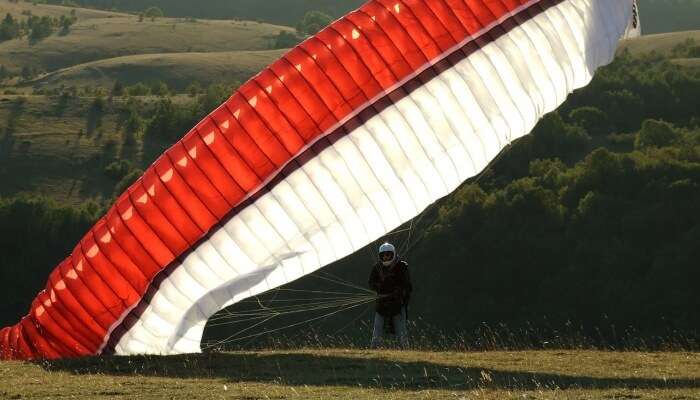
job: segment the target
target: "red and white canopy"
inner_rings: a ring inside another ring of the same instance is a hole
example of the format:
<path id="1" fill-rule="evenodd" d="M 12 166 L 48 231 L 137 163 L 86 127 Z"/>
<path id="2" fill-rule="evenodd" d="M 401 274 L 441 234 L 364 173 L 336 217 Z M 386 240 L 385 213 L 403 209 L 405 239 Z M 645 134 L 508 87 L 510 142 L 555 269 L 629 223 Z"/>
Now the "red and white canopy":
<path id="1" fill-rule="evenodd" d="M 35 299 L 28 315 L 17 325 L 0 330 L 0 357 L 4 359 L 60 358 L 101 354 L 170 354 L 200 351 L 200 341 L 207 319 L 221 308 L 300 278 L 367 245 L 413 217 L 483 169 L 507 144 L 531 131 L 538 119 L 561 104 L 570 92 L 589 83 L 596 68 L 611 62 L 620 39 L 638 27 L 633 0 L 372 0 L 293 49 L 241 87 L 235 94 L 162 155 L 75 247 L 74 252 L 51 273 L 45 289 Z"/>

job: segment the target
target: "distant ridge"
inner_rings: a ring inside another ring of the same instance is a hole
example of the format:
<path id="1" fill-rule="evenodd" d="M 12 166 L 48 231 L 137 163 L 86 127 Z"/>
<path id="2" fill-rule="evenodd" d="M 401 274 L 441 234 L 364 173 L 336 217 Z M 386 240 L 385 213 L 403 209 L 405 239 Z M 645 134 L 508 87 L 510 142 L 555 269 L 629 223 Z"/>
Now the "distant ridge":
<path id="1" fill-rule="evenodd" d="M 91 85 L 111 88 L 117 80 L 126 85 L 131 85 L 141 82 L 165 82 L 171 89 L 182 90 L 195 81 L 203 85 L 219 82 L 244 81 L 281 56 L 285 50 L 266 50 L 264 51 L 245 51 L 197 53 L 146 54 L 126 56 L 100 60 L 77 65 L 55 71 L 28 83 L 36 87 L 49 88 L 62 85 L 73 86 Z"/>

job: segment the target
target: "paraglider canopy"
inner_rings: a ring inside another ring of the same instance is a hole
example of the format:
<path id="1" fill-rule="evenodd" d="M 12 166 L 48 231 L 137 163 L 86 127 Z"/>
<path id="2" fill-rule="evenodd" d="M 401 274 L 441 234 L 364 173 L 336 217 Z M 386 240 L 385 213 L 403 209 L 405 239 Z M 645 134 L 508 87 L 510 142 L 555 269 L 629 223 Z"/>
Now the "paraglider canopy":
<path id="1" fill-rule="evenodd" d="M 611 62 L 620 38 L 636 29 L 633 0 L 372 0 L 297 46 L 249 81 L 162 155 L 87 234 L 50 275 L 46 286 L 20 323 L 0 331 L 0 353 L 3 359 L 58 358 L 106 353 L 129 354 L 173 354 L 199 351 L 202 333 L 208 318 L 223 307 L 298 279 L 371 243 L 410 219 L 484 169 L 512 141 L 528 133 L 542 115 L 557 108 L 570 92 L 589 83 L 596 68 Z"/>

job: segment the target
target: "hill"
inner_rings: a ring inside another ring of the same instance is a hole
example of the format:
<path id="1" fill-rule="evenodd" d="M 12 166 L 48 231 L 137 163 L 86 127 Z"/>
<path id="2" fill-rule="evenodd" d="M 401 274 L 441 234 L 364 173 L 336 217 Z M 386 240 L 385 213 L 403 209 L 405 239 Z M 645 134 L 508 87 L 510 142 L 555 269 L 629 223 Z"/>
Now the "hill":
<path id="1" fill-rule="evenodd" d="M 171 89 L 182 90 L 195 81 L 205 85 L 217 82 L 243 82 L 280 57 L 285 50 L 263 50 L 259 51 L 246 51 L 195 53 L 143 54 L 105 59 L 77 65 L 55 71 L 26 84 L 40 88 L 56 88 L 62 86 L 99 86 L 105 88 L 112 88 L 115 82 L 119 81 L 126 85 L 132 85 L 142 82 L 165 82 Z"/>
<path id="2" fill-rule="evenodd" d="M 7 398 L 37 399 L 51 397 L 68 397 L 78 399 L 201 399 L 224 398 L 247 399 L 327 399 L 331 398 L 382 399 L 567 399 L 695 399 L 700 388 L 700 355 L 696 353 L 667 353 L 575 351 L 523 351 L 478 353 L 319 349 L 313 350 L 222 353 L 168 357 L 93 358 L 89 359 L 33 363 L 1 362 L 3 378 L 0 382 L 0 396 Z"/>
<path id="3" fill-rule="evenodd" d="M 169 16 L 179 17 L 190 16 L 201 18 L 239 18 L 265 21 L 293 26 L 306 11 L 319 10 L 333 16 L 338 17 L 362 4 L 366 0 L 285 0 L 285 7 L 280 7 L 274 2 L 261 2 L 254 0 L 203 0 L 199 2 L 193 2 L 189 0 L 77 0 L 77 4 L 108 9 L 114 8 L 137 13 L 153 5 L 159 7 Z M 640 0 L 639 3 L 644 32 L 649 34 L 667 32 L 700 29 L 700 2 L 692 0 Z M 59 4 L 62 0 L 50 0 Z"/>
<path id="4" fill-rule="evenodd" d="M 30 12 L 34 15 L 40 17 L 44 16 L 59 17 L 62 15 L 69 15 L 74 9 L 75 15 L 78 19 L 86 19 L 97 20 L 105 18 L 114 18 L 130 16 L 129 14 L 120 12 L 103 10 L 60 6 L 62 5 L 43 4 L 39 2 L 12 1 L 8 0 L 0 0 L 0 13 L 3 17 L 7 12 L 16 16 L 25 15 Z"/>
<path id="5" fill-rule="evenodd" d="M 174 19 L 158 19 L 154 22 L 149 21 L 139 22 L 136 16 L 93 19 L 79 19 L 67 35 L 55 34 L 34 44 L 25 39 L 15 39 L 0 43 L 0 64 L 11 70 L 17 71 L 28 65 L 42 71 L 51 71 L 93 61 L 129 55 L 189 52 L 214 52 L 270 49 L 272 44 L 271 37 L 282 31 L 290 28 L 260 23 L 239 21 L 207 21 L 185 22 Z"/>
<path id="6" fill-rule="evenodd" d="M 205 0 L 201 2 L 193 2 L 189 0 L 78 0 L 77 3 L 87 6 L 108 9 L 112 8 L 125 11 L 140 12 L 151 6 L 159 7 L 167 16 L 178 17 L 191 17 L 216 19 L 227 18 L 236 18 L 250 20 L 261 20 L 273 23 L 288 25 L 294 25 L 307 11 L 316 10 L 338 17 L 364 3 L 367 0 L 285 0 L 284 7 L 280 7 L 278 2 L 263 2 L 256 0 Z M 59 4 L 61 0 L 50 0 Z"/>
<path id="7" fill-rule="evenodd" d="M 621 50 L 627 49 L 634 55 L 640 55 L 654 51 L 663 55 L 670 55 L 676 47 L 688 41 L 693 41 L 696 46 L 700 46 L 700 29 L 693 31 L 687 31 L 668 33 L 645 35 L 639 38 L 632 40 L 625 41 L 621 46 Z"/>

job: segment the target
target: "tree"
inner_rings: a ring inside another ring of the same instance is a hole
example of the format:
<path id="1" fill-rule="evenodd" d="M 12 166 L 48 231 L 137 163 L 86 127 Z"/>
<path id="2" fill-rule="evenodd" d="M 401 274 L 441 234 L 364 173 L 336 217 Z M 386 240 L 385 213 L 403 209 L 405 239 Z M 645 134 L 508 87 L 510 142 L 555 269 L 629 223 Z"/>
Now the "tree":
<path id="1" fill-rule="evenodd" d="M 61 34 L 64 35 L 68 34 L 70 31 L 71 26 L 77 21 L 74 17 L 67 17 L 63 15 L 62 14 L 59 21 L 59 25 L 61 29 Z"/>
<path id="2" fill-rule="evenodd" d="M 151 20 L 155 20 L 156 18 L 160 18 L 164 16 L 164 14 L 162 10 L 158 7 L 153 6 L 155 7 L 150 7 L 145 10 L 144 9 L 143 15 L 144 17 L 151 18 Z"/>
<path id="3" fill-rule="evenodd" d="M 143 129 L 143 121 L 136 111 L 132 109 L 130 110 L 128 119 L 126 120 L 126 124 L 124 130 L 123 144 L 128 147 L 136 145 L 136 137 L 139 132 Z"/>
<path id="4" fill-rule="evenodd" d="M 108 177 L 118 182 L 131 172 L 133 168 L 132 164 L 126 160 L 119 160 L 111 163 L 104 169 L 104 174 Z"/>
<path id="5" fill-rule="evenodd" d="M 151 93 L 156 96 L 167 96 L 170 92 L 170 91 L 166 83 L 159 81 L 160 82 L 156 82 L 151 85 Z"/>
<path id="6" fill-rule="evenodd" d="M 195 81 L 191 83 L 190 83 L 186 89 L 186 91 L 189 95 L 191 97 L 195 97 L 200 93 L 202 89 L 200 84 L 196 81 Z"/>
<path id="7" fill-rule="evenodd" d="M 128 188 L 139 178 L 143 175 L 143 171 L 139 169 L 132 169 L 129 173 L 122 178 L 115 186 L 114 191 L 114 196 L 118 196 L 122 193 Z"/>
<path id="8" fill-rule="evenodd" d="M 151 89 L 147 86 L 141 83 L 137 83 L 136 85 L 131 86 L 126 89 L 127 93 L 131 96 L 147 96 L 151 94 Z"/>
<path id="9" fill-rule="evenodd" d="M 221 84 L 213 84 L 208 86 L 205 92 L 198 99 L 199 107 L 200 111 L 203 115 L 217 107 L 227 99 L 232 93 L 231 87 Z M 238 87 L 238 84 L 234 85 Z"/>
<path id="10" fill-rule="evenodd" d="M 125 88 L 122 82 L 118 80 L 115 82 L 111 92 L 112 96 L 119 97 L 123 96 L 125 93 Z"/>
<path id="11" fill-rule="evenodd" d="M 88 135 L 90 135 L 97 130 L 101 128 L 103 123 L 103 119 L 106 107 L 106 101 L 101 96 L 97 96 L 93 101 L 88 110 L 86 117 L 86 128 Z"/>
<path id="12" fill-rule="evenodd" d="M 19 37 L 20 31 L 20 26 L 18 22 L 13 18 L 11 14 L 7 13 L 5 17 L 0 25 L 0 40 L 4 41 L 13 39 Z"/>
<path id="13" fill-rule="evenodd" d="M 594 136 L 605 135 L 609 133 L 610 128 L 607 115 L 598 108 L 589 106 L 573 109 L 569 115 L 570 118 L 573 123 L 585 129 L 589 134 Z"/>
<path id="14" fill-rule="evenodd" d="M 273 47 L 276 49 L 281 49 L 290 48 L 296 46 L 301 40 L 301 38 L 295 34 L 291 32 L 285 31 L 280 31 L 274 38 L 274 42 Z"/>
<path id="15" fill-rule="evenodd" d="M 35 74 L 35 72 L 33 68 L 25 64 L 22 68 L 21 75 L 24 80 L 29 80 L 33 78 Z"/>
<path id="16" fill-rule="evenodd" d="M 322 12 L 318 11 L 308 11 L 303 17 L 296 27 L 298 33 L 302 36 L 310 36 L 315 34 L 328 25 L 332 22 L 332 18 L 328 15 Z"/>
<path id="17" fill-rule="evenodd" d="M 31 21 L 30 25 L 31 29 L 29 36 L 30 41 L 35 42 L 39 41 L 50 36 L 54 31 L 53 24 L 51 18 L 47 16 L 40 17 L 30 17 L 29 21 Z"/>
<path id="18" fill-rule="evenodd" d="M 680 133 L 669 123 L 662 121 L 648 119 L 643 122 L 642 128 L 637 135 L 635 142 L 635 147 L 639 148 L 650 147 L 661 147 L 668 146 L 677 142 L 680 137 Z"/>

